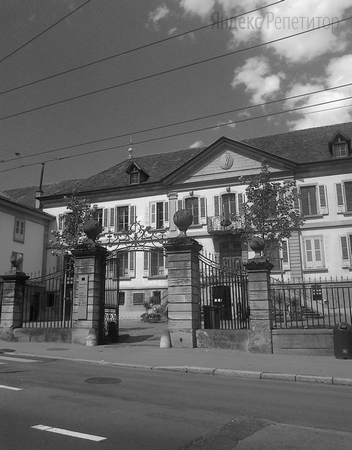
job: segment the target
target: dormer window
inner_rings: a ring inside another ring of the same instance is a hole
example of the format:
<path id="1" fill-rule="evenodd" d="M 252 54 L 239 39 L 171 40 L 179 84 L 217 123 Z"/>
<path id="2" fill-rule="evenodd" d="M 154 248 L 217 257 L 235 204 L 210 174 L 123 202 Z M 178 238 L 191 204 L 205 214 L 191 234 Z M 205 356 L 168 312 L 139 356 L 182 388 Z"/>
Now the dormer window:
<path id="1" fill-rule="evenodd" d="M 351 140 L 340 132 L 337 132 L 329 142 L 329 149 L 332 155 L 332 157 L 337 159 L 340 158 L 345 158 L 350 156 L 350 148 Z"/>
<path id="2" fill-rule="evenodd" d="M 134 171 L 130 173 L 130 183 L 131 185 L 135 184 L 139 184 L 140 182 L 140 172 L 138 171 Z"/>
<path id="3" fill-rule="evenodd" d="M 140 184 L 147 180 L 149 176 L 146 171 L 144 171 L 134 160 L 129 166 L 126 171 L 126 172 L 129 176 L 129 184 L 132 185 Z"/>

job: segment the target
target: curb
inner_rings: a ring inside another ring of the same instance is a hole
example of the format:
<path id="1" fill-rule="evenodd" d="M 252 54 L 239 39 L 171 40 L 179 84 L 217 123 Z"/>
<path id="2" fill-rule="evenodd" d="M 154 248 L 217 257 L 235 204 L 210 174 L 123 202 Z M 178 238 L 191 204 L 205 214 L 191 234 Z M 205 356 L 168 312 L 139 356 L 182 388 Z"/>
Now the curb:
<path id="1" fill-rule="evenodd" d="M 25 353 L 16 353 L 16 355 L 38 357 L 52 359 L 66 360 L 92 364 L 108 365 L 121 368 L 159 371 L 180 372 L 233 378 L 256 379 L 276 381 L 282 381 L 319 384 L 342 386 L 352 386 L 352 378 L 332 377 L 299 374 L 295 374 L 268 372 L 249 371 L 229 369 L 211 368 L 192 366 L 165 366 L 155 365 L 157 366 L 128 363 L 119 363 L 102 360 L 91 360 L 75 358 L 41 355 Z"/>

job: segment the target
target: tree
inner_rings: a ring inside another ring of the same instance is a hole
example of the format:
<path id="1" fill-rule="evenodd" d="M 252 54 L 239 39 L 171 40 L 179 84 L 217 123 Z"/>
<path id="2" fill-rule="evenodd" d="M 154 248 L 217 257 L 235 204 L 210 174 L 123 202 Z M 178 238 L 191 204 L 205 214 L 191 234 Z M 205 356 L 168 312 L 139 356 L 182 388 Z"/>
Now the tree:
<path id="1" fill-rule="evenodd" d="M 51 232 L 55 239 L 50 242 L 52 249 L 52 253 L 59 256 L 63 255 L 70 254 L 72 250 L 87 239 L 82 227 L 86 221 L 94 218 L 94 214 L 97 208 L 97 204 L 92 206 L 85 200 L 79 200 L 74 194 L 70 197 L 65 197 L 67 204 L 66 208 L 68 212 L 62 215 L 60 219 L 62 220 L 62 229 L 58 230 L 52 230 Z"/>
<path id="2" fill-rule="evenodd" d="M 249 240 L 255 235 L 263 238 L 266 246 L 264 251 L 268 255 L 277 246 L 281 247 L 283 239 L 291 237 L 293 231 L 300 228 L 304 222 L 304 216 L 300 213 L 298 205 L 298 196 L 295 180 L 285 180 L 282 182 L 277 182 L 271 181 L 271 174 L 269 171 L 265 160 L 262 160 L 261 171 L 258 175 L 246 179 L 242 177 L 241 181 L 247 185 L 246 192 L 246 201 L 244 204 L 244 233 Z"/>

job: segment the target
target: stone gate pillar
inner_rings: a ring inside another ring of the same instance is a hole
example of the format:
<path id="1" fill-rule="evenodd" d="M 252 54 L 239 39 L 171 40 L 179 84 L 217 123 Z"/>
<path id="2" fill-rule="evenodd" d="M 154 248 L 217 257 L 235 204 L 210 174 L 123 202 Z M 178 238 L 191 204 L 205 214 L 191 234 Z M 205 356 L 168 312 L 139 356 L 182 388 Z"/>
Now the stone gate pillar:
<path id="1" fill-rule="evenodd" d="M 198 254 L 202 247 L 197 241 L 186 236 L 186 229 L 193 221 L 188 216 L 189 223 L 183 229 L 178 216 L 184 214 L 188 213 L 188 211 L 182 210 L 176 213 L 174 217 L 174 221 L 178 228 L 182 230 L 178 237 L 170 238 L 164 246 L 167 252 L 168 264 L 168 321 L 171 343 L 172 347 L 183 347 L 192 348 L 196 347 L 196 330 L 200 328 L 200 283 Z"/>
<path id="2" fill-rule="evenodd" d="M 261 251 L 264 247 L 264 243 L 256 241 L 252 240 L 251 247 L 256 253 L 254 258 L 243 264 L 246 268 L 248 276 L 248 292 L 250 312 L 250 323 L 248 351 L 258 353 L 273 353 L 272 342 L 272 320 L 270 296 L 270 272 L 274 266 L 267 259 L 261 256 Z"/>
<path id="3" fill-rule="evenodd" d="M 24 294 L 26 280 L 30 277 L 18 269 L 19 266 L 23 260 L 13 255 L 11 258 L 12 269 L 0 277 L 3 279 L 3 287 L 0 320 L 0 338 L 5 341 L 13 341 L 13 331 L 17 328 L 22 328 L 23 316 Z"/>
<path id="4" fill-rule="evenodd" d="M 88 241 L 89 242 L 78 247 L 72 252 L 75 259 L 73 294 L 73 319 L 72 342 L 85 345 L 95 345 L 103 343 L 103 331 L 105 299 L 105 274 L 107 250 L 94 242 L 95 238 Z M 88 238 L 90 233 L 86 231 Z"/>

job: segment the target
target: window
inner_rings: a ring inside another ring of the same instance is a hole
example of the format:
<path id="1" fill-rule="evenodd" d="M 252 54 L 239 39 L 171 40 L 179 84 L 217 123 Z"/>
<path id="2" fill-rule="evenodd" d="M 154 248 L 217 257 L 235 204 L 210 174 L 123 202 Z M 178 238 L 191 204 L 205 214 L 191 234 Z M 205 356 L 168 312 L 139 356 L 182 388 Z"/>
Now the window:
<path id="1" fill-rule="evenodd" d="M 133 293 L 133 305 L 143 305 L 144 295 L 143 293 Z"/>
<path id="2" fill-rule="evenodd" d="M 324 268 L 325 266 L 323 248 L 323 236 L 313 236 L 311 237 L 307 237 L 303 238 L 303 243 L 305 262 L 304 260 L 305 265 L 305 269 L 315 269 Z"/>
<path id="3" fill-rule="evenodd" d="M 337 200 L 338 212 L 352 212 L 352 181 L 347 181 L 345 182 L 336 184 L 336 192 Z"/>
<path id="4" fill-rule="evenodd" d="M 193 216 L 193 225 L 196 225 L 200 223 L 199 220 L 199 205 L 198 198 L 194 197 L 190 197 L 192 198 L 186 198 L 185 201 L 185 209 L 190 210 Z"/>
<path id="5" fill-rule="evenodd" d="M 118 296 L 118 305 L 120 306 L 124 306 L 125 304 L 125 292 L 119 291 Z"/>
<path id="6" fill-rule="evenodd" d="M 164 255 L 163 250 L 156 250 L 151 252 L 147 251 L 144 252 L 144 277 L 165 277 L 167 274 L 167 263 L 166 258 Z"/>
<path id="7" fill-rule="evenodd" d="M 102 223 L 105 232 L 111 232 L 115 231 L 115 209 L 116 208 L 113 207 L 109 208 L 104 208 L 103 213 L 103 225 Z"/>
<path id="8" fill-rule="evenodd" d="M 23 243 L 24 241 L 25 225 L 25 221 L 18 218 L 15 218 L 14 227 L 14 241 L 20 242 Z"/>
<path id="9" fill-rule="evenodd" d="M 182 209 L 186 209 L 190 210 L 193 216 L 193 221 L 192 225 L 198 225 L 205 224 L 207 219 L 206 218 L 206 197 L 191 197 L 187 198 L 183 200 L 178 200 L 178 210 Z"/>
<path id="10" fill-rule="evenodd" d="M 345 142 L 340 142 L 333 145 L 333 156 L 336 158 L 340 158 L 348 156 L 348 152 L 347 143 Z"/>
<path id="11" fill-rule="evenodd" d="M 229 219 L 234 215 L 239 215 L 243 214 L 243 203 L 244 201 L 243 194 L 229 193 L 219 196 L 214 196 L 214 216 L 222 216 Z"/>
<path id="12" fill-rule="evenodd" d="M 352 265 L 352 234 L 348 234 L 350 235 L 340 237 L 341 246 L 342 260 L 342 267 L 351 267 Z"/>
<path id="13" fill-rule="evenodd" d="M 149 223 L 152 228 L 159 229 L 165 228 L 169 226 L 169 203 L 167 202 L 152 202 L 149 209 L 150 211 Z"/>
<path id="14" fill-rule="evenodd" d="M 103 209 L 96 209 L 94 212 L 94 219 L 99 222 L 100 225 L 103 226 Z"/>
<path id="15" fill-rule="evenodd" d="M 122 278 L 131 278 L 135 277 L 135 252 L 122 252 L 117 254 L 118 264 L 119 277 Z"/>
<path id="16" fill-rule="evenodd" d="M 313 185 L 311 186 L 303 186 L 300 188 L 301 200 L 301 210 L 304 216 L 313 216 L 321 214 L 328 214 L 328 207 L 327 202 L 326 187 L 323 185 Z"/>
<path id="17" fill-rule="evenodd" d="M 129 226 L 130 226 L 135 222 L 136 218 L 135 206 L 123 206 L 119 207 L 116 207 L 116 214 L 115 231 L 119 232 L 126 231 L 128 230 Z"/>
<path id="18" fill-rule="evenodd" d="M 138 171 L 133 171 L 131 172 L 130 173 L 130 183 L 131 185 L 135 184 L 139 184 L 140 182 L 140 172 Z"/>

